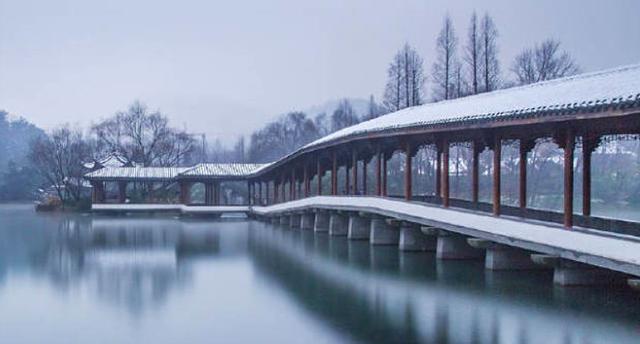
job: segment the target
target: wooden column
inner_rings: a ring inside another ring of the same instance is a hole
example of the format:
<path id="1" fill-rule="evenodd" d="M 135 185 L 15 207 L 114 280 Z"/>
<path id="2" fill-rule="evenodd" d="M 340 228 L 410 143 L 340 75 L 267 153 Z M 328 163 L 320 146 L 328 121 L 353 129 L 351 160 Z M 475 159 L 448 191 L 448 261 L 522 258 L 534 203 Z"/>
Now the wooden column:
<path id="1" fill-rule="evenodd" d="M 120 181 L 122 182 L 118 182 L 118 184 L 119 198 L 118 196 L 119 203 L 125 203 L 126 201 L 126 190 L 127 182 Z"/>
<path id="2" fill-rule="evenodd" d="M 180 185 L 180 200 L 181 204 L 189 204 L 190 202 L 190 183 L 186 181 L 181 181 L 179 185 Z"/>
<path id="3" fill-rule="evenodd" d="M 367 195 L 368 191 L 367 190 L 367 171 L 368 161 L 368 157 L 363 160 L 362 183 L 362 187 L 363 187 L 362 193 L 363 195 Z"/>
<path id="4" fill-rule="evenodd" d="M 571 129 L 567 129 L 565 133 L 564 150 L 564 226 L 567 228 L 571 228 L 573 224 L 573 186 L 574 178 L 573 167 L 574 153 L 575 137 L 573 132 Z"/>
<path id="5" fill-rule="evenodd" d="M 358 193 L 358 170 L 357 165 L 358 167 L 357 160 L 357 151 L 353 148 L 352 155 L 352 160 L 351 164 L 352 166 L 352 179 L 353 177 L 351 192 L 352 195 L 357 195 Z"/>
<path id="6" fill-rule="evenodd" d="M 332 152 L 332 161 L 331 182 L 331 194 L 335 196 L 336 194 L 337 196 L 337 156 L 336 151 Z"/>
<path id="7" fill-rule="evenodd" d="M 412 163 L 413 149 L 411 143 L 407 142 L 405 145 L 405 163 L 404 186 L 404 196 L 405 200 L 410 201 L 412 198 Z"/>
<path id="8" fill-rule="evenodd" d="M 583 191 L 582 210 L 583 216 L 591 216 L 591 160 L 593 151 L 597 148 L 599 139 L 595 137 L 588 135 L 584 135 L 582 139 L 583 143 L 582 152 L 583 164 L 582 183 Z"/>
<path id="9" fill-rule="evenodd" d="M 211 205 L 212 201 L 211 188 L 211 183 L 207 182 L 206 184 L 205 182 L 205 194 L 204 201 L 205 205 Z"/>
<path id="10" fill-rule="evenodd" d="M 350 163 L 347 161 L 345 164 L 345 194 L 348 195 L 350 194 L 350 172 L 349 174 L 350 168 Z"/>
<path id="11" fill-rule="evenodd" d="M 443 206 L 445 207 L 449 207 L 450 199 L 449 170 L 449 143 L 447 139 L 443 139 L 442 144 L 442 156 L 441 160 L 442 168 L 441 182 L 442 186 L 442 193 L 441 191 Z"/>
<path id="12" fill-rule="evenodd" d="M 520 139 L 519 156 L 519 205 L 520 209 L 524 212 L 527 206 L 527 172 L 528 152 L 532 149 L 535 144 L 535 141 L 530 139 Z"/>
<path id="13" fill-rule="evenodd" d="M 382 167 L 382 163 L 383 157 L 381 152 L 376 153 L 376 195 L 378 196 L 382 196 L 382 180 L 381 176 L 382 172 L 381 173 Z"/>
<path id="14" fill-rule="evenodd" d="M 262 186 L 263 182 L 261 181 L 259 181 L 258 184 L 258 205 L 262 205 L 264 204 L 263 199 L 263 190 Z"/>
<path id="15" fill-rule="evenodd" d="M 493 146 L 493 190 L 492 194 L 493 210 L 493 214 L 496 216 L 500 215 L 501 195 L 501 139 L 497 134 L 494 139 Z"/>
<path id="16" fill-rule="evenodd" d="M 267 179 L 265 182 L 265 200 L 264 204 L 267 205 L 271 204 L 269 192 L 270 186 L 270 181 Z"/>
<path id="17" fill-rule="evenodd" d="M 294 200 L 296 199 L 297 183 L 295 172 L 295 168 L 292 170 L 290 182 L 290 200 Z"/>
<path id="18" fill-rule="evenodd" d="M 481 150 L 481 146 L 479 142 L 473 140 L 472 145 L 472 180 L 471 184 L 472 192 L 472 202 L 477 205 L 479 198 L 479 155 Z"/>
<path id="19" fill-rule="evenodd" d="M 386 153 L 384 151 L 382 154 L 382 196 L 386 197 L 387 195 L 388 190 L 387 185 L 387 162 L 388 164 L 387 158 L 388 158 Z"/>
<path id="20" fill-rule="evenodd" d="M 278 203 L 279 199 L 279 192 L 280 192 L 279 188 L 279 184 L 277 180 L 277 179 L 274 178 L 274 182 L 273 180 L 274 186 L 274 192 L 273 199 L 274 203 Z"/>
<path id="21" fill-rule="evenodd" d="M 323 171 L 321 162 L 320 158 L 318 158 L 317 163 L 317 195 L 322 195 L 322 181 Z"/>
<path id="22" fill-rule="evenodd" d="M 309 197 L 310 189 L 309 181 L 309 177 L 308 170 L 306 162 L 303 166 L 303 195 L 300 195 L 306 198 L 307 197 Z"/>
<path id="23" fill-rule="evenodd" d="M 439 198 L 443 197 L 442 196 L 442 185 L 441 181 L 442 175 L 442 143 L 437 141 L 436 146 L 436 171 L 435 175 L 436 181 L 436 186 L 435 195 Z"/>

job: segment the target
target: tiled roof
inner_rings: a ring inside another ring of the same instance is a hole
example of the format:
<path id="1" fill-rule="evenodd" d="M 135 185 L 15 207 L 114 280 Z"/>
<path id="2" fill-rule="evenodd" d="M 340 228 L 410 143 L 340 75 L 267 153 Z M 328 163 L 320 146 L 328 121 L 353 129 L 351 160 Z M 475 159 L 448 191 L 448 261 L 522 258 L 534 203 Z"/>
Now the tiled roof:
<path id="1" fill-rule="evenodd" d="M 184 167 L 106 167 L 86 174 L 85 177 L 92 180 L 123 180 L 127 179 L 148 180 L 170 180 L 175 178 L 180 173 L 188 169 Z"/>
<path id="2" fill-rule="evenodd" d="M 201 163 L 179 174 L 183 177 L 244 177 L 255 173 L 269 165 L 269 164 L 232 163 L 231 163 Z"/>
<path id="3" fill-rule="evenodd" d="M 356 135 L 404 128 L 436 126 L 463 123 L 476 123 L 482 121 L 503 121 L 531 116 L 556 115 L 585 110 L 640 106 L 640 64 L 596 72 L 578 75 L 475 95 L 408 108 L 348 127 L 321 138 L 304 146 L 301 150 L 342 138 Z"/>

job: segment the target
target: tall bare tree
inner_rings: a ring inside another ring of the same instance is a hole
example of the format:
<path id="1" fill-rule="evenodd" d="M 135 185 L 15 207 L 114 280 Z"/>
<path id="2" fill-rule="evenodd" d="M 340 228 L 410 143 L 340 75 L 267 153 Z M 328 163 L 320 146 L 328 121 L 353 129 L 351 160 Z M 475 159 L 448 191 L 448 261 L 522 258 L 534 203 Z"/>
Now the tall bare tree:
<path id="1" fill-rule="evenodd" d="M 432 68 L 432 76 L 434 87 L 433 96 L 434 100 L 452 99 L 454 88 L 454 66 L 456 58 L 457 39 L 451 18 L 448 14 L 444 20 L 442 28 L 437 39 L 436 48 L 437 57 Z"/>
<path id="2" fill-rule="evenodd" d="M 396 111 L 404 108 L 422 104 L 424 92 L 424 83 L 425 79 L 424 75 L 423 58 L 410 45 L 405 44 L 401 50 L 396 53 L 393 60 L 388 69 L 388 79 L 385 88 L 384 99 L 383 103 L 389 111 Z"/>
<path id="3" fill-rule="evenodd" d="M 500 88 L 500 69 L 498 57 L 498 51 L 497 44 L 498 32 L 493 20 L 486 12 L 481 21 L 480 36 L 481 69 L 483 77 L 483 87 L 482 91 L 487 92 Z"/>
<path id="4" fill-rule="evenodd" d="M 522 85 L 572 75 L 579 72 L 580 68 L 568 52 L 560 50 L 560 42 L 552 39 L 548 39 L 532 48 L 526 49 L 516 56 L 511 69 L 515 75 L 517 83 Z"/>
<path id="5" fill-rule="evenodd" d="M 119 151 L 133 161 L 140 163 L 146 166 L 174 166 L 186 163 L 185 159 L 195 150 L 195 141 L 192 135 L 183 130 L 170 127 L 168 118 L 159 112 L 149 112 L 146 106 L 138 101 L 129 106 L 127 111 L 119 112 L 112 116 L 93 126 L 92 130 L 96 135 L 99 149 L 103 151 Z"/>
<path id="6" fill-rule="evenodd" d="M 80 129 L 70 127 L 66 125 L 52 131 L 47 135 L 43 135 L 36 138 L 32 143 L 30 147 L 29 158 L 35 168 L 42 177 L 55 189 L 58 196 L 64 206 L 69 201 L 79 201 L 82 194 L 83 177 L 85 172 L 82 163 L 93 158 L 93 151 L 92 146 L 84 137 Z"/>
<path id="7" fill-rule="evenodd" d="M 477 13 L 474 11 L 471 18 L 468 31 L 467 42 L 465 49 L 465 55 L 464 60 L 468 68 L 471 87 L 470 92 L 473 94 L 477 94 L 479 90 L 478 84 L 478 80 L 480 64 L 479 60 L 481 47 L 480 36 L 478 25 Z"/>

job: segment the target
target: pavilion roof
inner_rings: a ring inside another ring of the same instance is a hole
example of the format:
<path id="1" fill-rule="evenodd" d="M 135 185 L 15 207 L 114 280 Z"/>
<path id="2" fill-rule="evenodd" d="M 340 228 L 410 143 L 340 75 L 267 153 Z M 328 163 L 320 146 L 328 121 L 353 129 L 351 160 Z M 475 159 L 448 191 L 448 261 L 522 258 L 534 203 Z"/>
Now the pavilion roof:
<path id="1" fill-rule="evenodd" d="M 157 181 L 171 180 L 177 177 L 179 173 L 183 172 L 189 168 L 187 167 L 106 167 L 86 174 L 85 177 L 91 180 L 132 180 Z"/>

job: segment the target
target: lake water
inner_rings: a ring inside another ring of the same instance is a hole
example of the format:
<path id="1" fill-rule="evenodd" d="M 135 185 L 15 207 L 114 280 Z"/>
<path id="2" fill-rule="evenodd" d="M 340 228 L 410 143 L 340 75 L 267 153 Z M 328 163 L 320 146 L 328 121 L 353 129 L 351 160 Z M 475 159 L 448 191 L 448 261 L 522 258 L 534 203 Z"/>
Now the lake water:
<path id="1" fill-rule="evenodd" d="M 197 220 L 166 217 L 116 217 L 57 214 L 36 214 L 29 205 L 0 205 L 0 342 L 5 343 L 239 343 L 271 342 L 278 343 L 411 342 L 444 343 L 638 343 L 640 339 L 640 295 L 624 289 L 572 288 L 553 287 L 549 272 L 486 272 L 481 262 L 437 261 L 431 253 L 402 253 L 392 247 L 370 247 L 367 242 L 353 242 L 307 231 L 287 230 L 258 222 L 243 220 Z"/>

